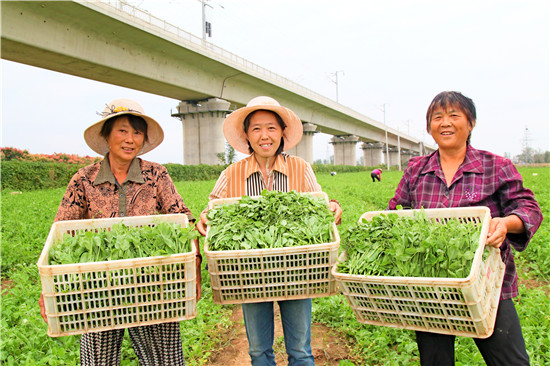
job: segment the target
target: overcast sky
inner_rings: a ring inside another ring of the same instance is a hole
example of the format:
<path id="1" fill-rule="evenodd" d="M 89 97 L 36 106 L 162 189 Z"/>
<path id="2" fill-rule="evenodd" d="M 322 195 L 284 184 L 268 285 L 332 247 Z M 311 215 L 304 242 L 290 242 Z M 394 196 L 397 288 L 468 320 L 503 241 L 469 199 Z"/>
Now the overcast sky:
<path id="1" fill-rule="evenodd" d="M 382 105 L 386 105 L 386 121 L 389 126 L 434 145 L 432 138 L 425 133 L 425 114 L 428 104 L 439 91 L 456 90 L 472 98 L 477 106 L 478 118 L 472 139 L 472 146 L 499 154 L 518 155 L 526 141 L 533 149 L 549 150 L 550 130 L 549 116 L 550 6 L 548 1 L 519 0 L 515 1 L 367 0 L 208 0 L 207 15 L 213 26 L 211 42 L 250 61 L 299 83 L 322 95 L 336 100 L 336 87 L 334 75 L 338 71 L 338 98 L 340 103 L 383 123 Z M 83 130 L 96 120 L 105 103 L 120 97 L 132 98 L 141 103 L 145 111 L 160 122 L 167 136 L 162 145 L 143 157 L 161 163 L 182 163 L 182 125 L 169 115 L 179 101 L 2 60 L 2 145 L 26 149 L 33 153 L 75 153 L 81 155 L 96 155 L 83 141 Z M 197 36 L 201 36 L 201 0 L 136 0 L 131 3 Z M 314 159 L 325 159 L 332 151 L 327 135 L 317 134 L 314 139 Z"/>

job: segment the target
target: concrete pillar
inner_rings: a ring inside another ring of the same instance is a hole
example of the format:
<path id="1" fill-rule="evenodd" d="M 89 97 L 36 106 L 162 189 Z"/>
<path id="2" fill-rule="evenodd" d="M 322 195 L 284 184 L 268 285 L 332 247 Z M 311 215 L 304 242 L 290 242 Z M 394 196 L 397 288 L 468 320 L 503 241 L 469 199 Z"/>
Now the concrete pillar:
<path id="1" fill-rule="evenodd" d="M 402 167 L 406 167 L 408 164 L 408 162 L 413 155 L 413 151 L 409 150 L 404 150 L 406 151 L 402 151 L 401 156 L 401 165 Z"/>
<path id="2" fill-rule="evenodd" d="M 313 165 L 313 137 L 316 132 L 317 127 L 315 124 L 309 123 L 303 123 L 303 134 L 302 138 L 298 144 L 294 147 L 286 151 L 289 155 L 292 155 L 300 157 L 309 163 Z"/>
<path id="3" fill-rule="evenodd" d="M 398 143 L 397 148 L 397 154 L 398 154 L 397 158 L 397 162 L 398 170 L 401 171 L 402 169 L 402 164 L 401 166 L 402 160 L 401 155 L 401 151 L 400 136 L 397 136 Z"/>
<path id="4" fill-rule="evenodd" d="M 335 136 L 331 138 L 331 144 L 333 144 L 334 150 L 334 165 L 349 165 L 353 166 L 357 165 L 356 156 L 356 145 L 359 140 L 359 137 L 352 135 L 345 136 Z"/>
<path id="5" fill-rule="evenodd" d="M 222 126 L 224 120 L 227 114 L 231 112 L 229 102 L 218 98 L 211 98 L 204 101 L 181 101 L 177 107 L 177 113 L 173 113 L 172 116 L 180 118 L 183 126 L 183 160 L 185 165 L 196 165 L 200 164 L 215 165 L 220 164 L 218 153 L 225 153 L 225 139 L 223 135 Z"/>
<path id="6" fill-rule="evenodd" d="M 395 166 L 399 168 L 400 167 L 400 163 L 399 158 L 400 160 L 400 154 L 398 149 L 394 147 L 389 149 L 389 163 L 390 167 Z"/>
<path id="7" fill-rule="evenodd" d="M 382 152 L 384 145 L 380 143 L 369 143 L 363 142 L 361 147 L 363 150 L 363 166 L 373 166 L 382 165 L 384 161 Z"/>
<path id="8" fill-rule="evenodd" d="M 426 152 L 425 145 L 424 147 L 424 142 L 420 141 L 419 144 L 419 155 L 422 156 L 427 155 Z"/>

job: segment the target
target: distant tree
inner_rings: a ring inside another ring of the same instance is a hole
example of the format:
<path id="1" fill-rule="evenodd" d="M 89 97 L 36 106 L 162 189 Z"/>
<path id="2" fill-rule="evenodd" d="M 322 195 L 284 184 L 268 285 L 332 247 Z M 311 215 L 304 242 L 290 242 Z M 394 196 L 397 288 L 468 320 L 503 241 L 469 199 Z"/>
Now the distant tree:
<path id="1" fill-rule="evenodd" d="M 230 164 L 234 163 L 236 160 L 236 156 L 235 149 L 230 145 L 226 143 L 226 149 L 227 159 L 227 163 Z"/>
<path id="2" fill-rule="evenodd" d="M 517 162 L 521 164 L 530 164 L 534 163 L 534 150 L 527 146 L 525 147 L 524 147 L 521 153 L 517 156 L 516 157 Z"/>
<path id="3" fill-rule="evenodd" d="M 217 154 L 217 157 L 221 165 L 227 165 L 231 164 L 236 161 L 236 156 L 235 149 L 230 145 L 226 142 L 225 145 L 226 151 Z"/>

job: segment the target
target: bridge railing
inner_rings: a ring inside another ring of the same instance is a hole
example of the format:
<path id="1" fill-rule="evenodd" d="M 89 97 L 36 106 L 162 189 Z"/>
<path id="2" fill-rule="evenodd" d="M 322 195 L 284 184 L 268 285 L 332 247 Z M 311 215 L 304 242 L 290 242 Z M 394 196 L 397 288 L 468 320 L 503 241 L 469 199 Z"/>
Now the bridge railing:
<path id="1" fill-rule="evenodd" d="M 178 40 L 189 45 L 190 44 L 195 47 L 200 47 L 202 50 L 212 52 L 222 59 L 229 61 L 257 74 L 261 75 L 264 78 L 276 83 L 285 88 L 297 92 L 314 100 L 320 101 L 324 104 L 331 104 L 336 102 L 297 83 L 289 79 L 260 66 L 233 53 L 213 44 L 166 21 L 153 15 L 149 12 L 132 5 L 122 0 L 100 0 L 101 3 L 106 4 L 112 7 L 141 20 L 170 34 L 177 36 Z"/>

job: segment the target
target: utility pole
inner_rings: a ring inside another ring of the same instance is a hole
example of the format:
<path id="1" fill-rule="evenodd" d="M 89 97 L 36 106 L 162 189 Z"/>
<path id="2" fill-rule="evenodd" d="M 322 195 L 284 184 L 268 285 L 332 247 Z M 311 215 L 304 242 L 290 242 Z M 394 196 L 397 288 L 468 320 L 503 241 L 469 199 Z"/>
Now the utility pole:
<path id="1" fill-rule="evenodd" d="M 390 156 L 389 158 L 388 138 L 386 120 L 386 104 L 385 102 L 382 106 L 383 109 L 382 110 L 384 114 L 384 122 L 385 136 L 386 156 L 386 161 L 387 169 L 389 172 L 390 167 L 389 160 Z"/>
<path id="2" fill-rule="evenodd" d="M 206 21 L 206 6 L 208 6 L 211 8 L 213 7 L 206 3 L 206 0 L 201 0 L 202 6 L 202 38 L 205 42 L 207 33 L 210 38 L 211 36 L 211 23 Z"/>
<path id="3" fill-rule="evenodd" d="M 336 99 L 337 103 L 339 103 L 338 86 L 338 73 L 340 73 L 344 74 L 344 71 L 340 70 L 330 75 L 334 75 L 335 77 L 335 79 L 334 80 L 330 79 L 336 84 Z"/>

